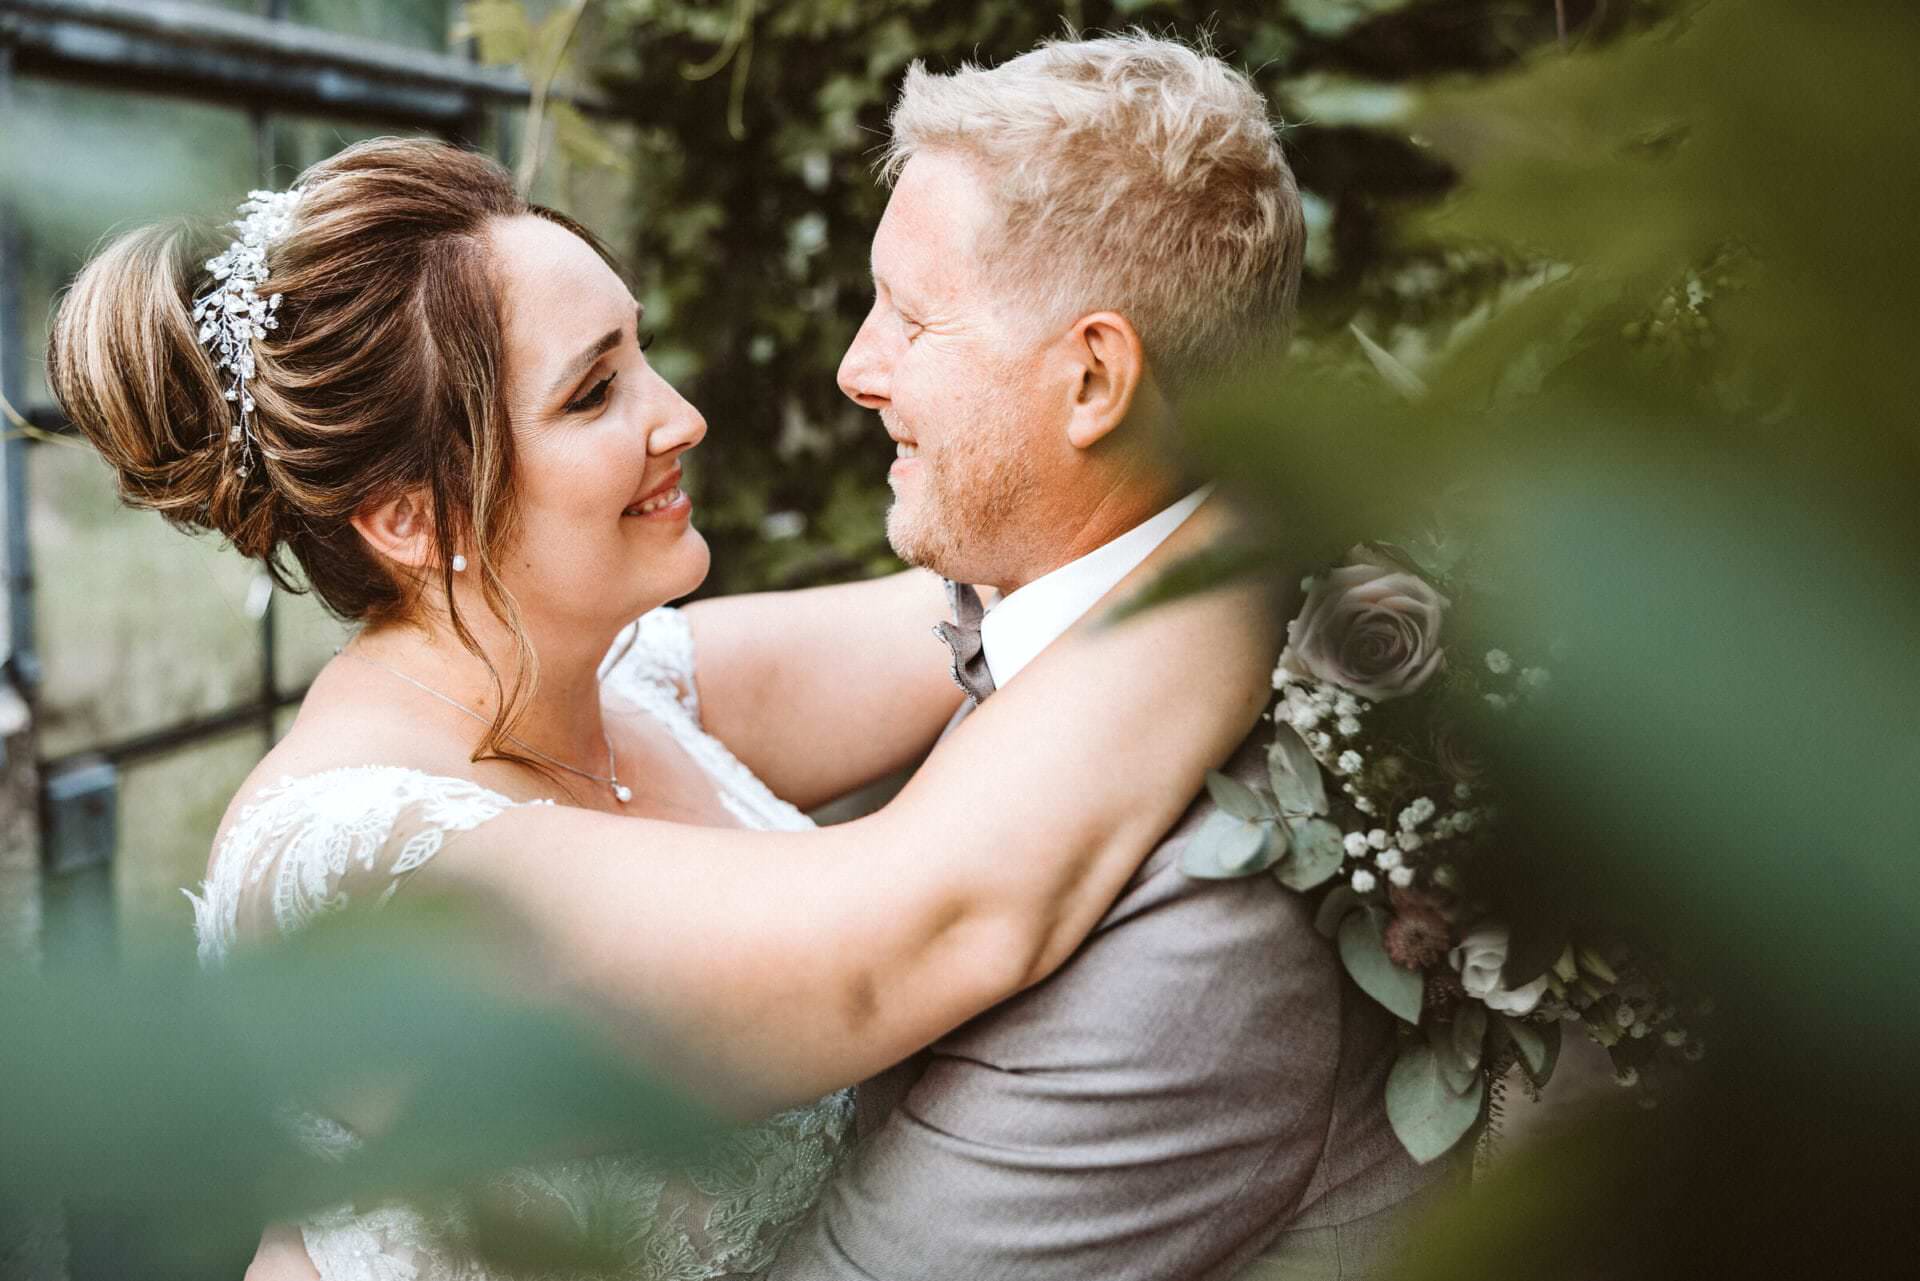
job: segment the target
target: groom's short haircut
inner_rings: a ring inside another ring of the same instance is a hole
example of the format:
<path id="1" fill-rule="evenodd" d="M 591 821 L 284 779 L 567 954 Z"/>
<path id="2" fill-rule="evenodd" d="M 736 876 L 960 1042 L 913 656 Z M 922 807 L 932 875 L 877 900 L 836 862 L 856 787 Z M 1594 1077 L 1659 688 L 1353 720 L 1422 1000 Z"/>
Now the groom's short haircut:
<path id="1" fill-rule="evenodd" d="M 1105 308 L 1122 313 L 1135 326 L 1160 384 L 1174 395 L 1201 378 L 1280 351 L 1291 324 L 1306 240 L 1300 197 L 1262 95 L 1249 79 L 1210 52 L 1139 31 L 1101 38 L 1055 40 L 997 67 L 933 74 L 917 61 L 908 69 L 882 170 L 890 182 L 916 151 L 953 150 L 972 161 L 1005 219 L 981 250 L 985 265 L 1010 299 L 1049 325 Z"/>

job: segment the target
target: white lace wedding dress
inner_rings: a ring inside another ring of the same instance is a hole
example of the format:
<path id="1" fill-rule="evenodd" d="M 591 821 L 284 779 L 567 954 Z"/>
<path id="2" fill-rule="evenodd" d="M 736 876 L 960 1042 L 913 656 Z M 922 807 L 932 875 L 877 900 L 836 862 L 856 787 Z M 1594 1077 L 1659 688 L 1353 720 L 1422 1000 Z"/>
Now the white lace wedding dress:
<path id="1" fill-rule="evenodd" d="M 369 764 L 282 780 L 259 791 L 223 837 L 200 896 L 192 896 L 201 961 L 218 966 L 238 942 L 288 934 L 352 903 L 385 903 L 428 859 L 457 856 L 458 839 L 516 803 L 470 781 Z M 507 1172 L 488 1189 L 488 1197 L 549 1224 L 557 1219 L 629 1261 L 623 1281 L 700 1281 L 749 1274 L 767 1268 L 784 1237 L 816 1199 L 851 1129 L 851 1093 L 843 1092 L 735 1134 L 698 1169 L 668 1179 L 635 1158 L 596 1157 Z M 811 821 L 775 795 L 699 723 L 691 634 L 679 612 L 665 607 L 642 617 L 620 640 L 601 669 L 603 702 L 610 719 L 646 715 L 659 721 L 710 777 L 722 804 L 747 828 L 804 829 Z M 485 1267 L 450 1243 L 449 1222 L 397 1201 L 362 1213 L 345 1206 L 300 1225 L 307 1249 L 324 1281 L 486 1281 Z M 315 1116 L 301 1126 L 318 1151 L 338 1156 L 359 1141 L 345 1126 Z"/>

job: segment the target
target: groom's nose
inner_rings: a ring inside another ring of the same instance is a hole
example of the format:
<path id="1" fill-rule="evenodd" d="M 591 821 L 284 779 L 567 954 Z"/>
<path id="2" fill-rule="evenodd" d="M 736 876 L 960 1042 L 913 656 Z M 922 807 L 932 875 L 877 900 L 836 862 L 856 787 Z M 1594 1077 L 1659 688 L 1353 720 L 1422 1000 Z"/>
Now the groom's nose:
<path id="1" fill-rule="evenodd" d="M 837 374 L 837 382 L 844 394 L 865 408 L 875 410 L 885 407 L 889 400 L 891 358 L 880 335 L 876 319 L 878 311 L 877 305 L 868 315 L 842 359 Z"/>

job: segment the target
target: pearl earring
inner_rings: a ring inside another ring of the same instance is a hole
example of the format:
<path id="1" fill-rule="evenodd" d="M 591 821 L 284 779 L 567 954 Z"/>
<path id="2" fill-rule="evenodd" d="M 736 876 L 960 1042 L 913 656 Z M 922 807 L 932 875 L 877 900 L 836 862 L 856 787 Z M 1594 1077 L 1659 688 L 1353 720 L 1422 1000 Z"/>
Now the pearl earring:
<path id="1" fill-rule="evenodd" d="M 452 558 L 451 565 L 453 572 L 457 573 L 464 572 L 467 567 L 467 560 L 463 554 L 457 554 Z"/>

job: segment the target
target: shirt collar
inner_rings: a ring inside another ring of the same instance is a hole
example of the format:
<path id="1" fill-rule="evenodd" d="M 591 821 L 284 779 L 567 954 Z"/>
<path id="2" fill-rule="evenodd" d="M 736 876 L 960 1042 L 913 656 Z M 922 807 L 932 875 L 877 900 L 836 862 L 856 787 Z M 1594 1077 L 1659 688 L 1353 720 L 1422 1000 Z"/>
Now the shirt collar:
<path id="1" fill-rule="evenodd" d="M 1205 486 L 1099 548 L 1013 591 L 986 613 L 981 624 L 981 639 L 985 659 L 996 686 L 1004 685 L 1084 614 L 1167 539 L 1208 498 L 1213 486 Z"/>

